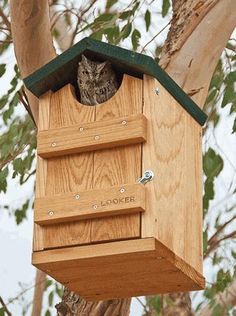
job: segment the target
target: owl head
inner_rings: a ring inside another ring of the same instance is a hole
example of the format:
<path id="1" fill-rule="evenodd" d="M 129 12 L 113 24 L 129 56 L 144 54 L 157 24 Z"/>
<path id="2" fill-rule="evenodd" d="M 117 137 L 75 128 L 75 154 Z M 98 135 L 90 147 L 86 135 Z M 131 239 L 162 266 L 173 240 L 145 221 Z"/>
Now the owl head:
<path id="1" fill-rule="evenodd" d="M 114 73 L 112 69 L 111 63 L 109 61 L 101 62 L 92 61 L 87 58 L 83 55 L 82 56 L 81 62 L 79 62 L 78 73 L 78 79 L 83 81 L 87 83 L 92 82 L 95 84 L 98 82 L 100 83 L 103 81 L 108 81 L 113 73 Z"/>

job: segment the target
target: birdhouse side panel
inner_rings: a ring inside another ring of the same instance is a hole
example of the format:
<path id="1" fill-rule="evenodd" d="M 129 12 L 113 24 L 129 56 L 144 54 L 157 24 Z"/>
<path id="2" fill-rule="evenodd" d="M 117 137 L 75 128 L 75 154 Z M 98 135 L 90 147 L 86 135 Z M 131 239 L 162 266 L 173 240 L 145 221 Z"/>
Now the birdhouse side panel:
<path id="1" fill-rule="evenodd" d="M 202 272 L 202 173 L 201 140 L 201 128 L 197 122 L 189 115 L 157 80 L 148 76 L 144 76 L 144 114 L 149 121 L 147 135 L 147 141 L 143 146 L 143 170 L 149 169 L 153 170 L 155 176 L 154 180 L 146 185 L 148 199 L 147 200 L 146 212 L 142 214 L 142 238 L 150 237 L 154 237 L 172 250 L 177 255 L 183 259 L 200 273 Z M 158 89 L 157 93 L 154 92 Z"/>

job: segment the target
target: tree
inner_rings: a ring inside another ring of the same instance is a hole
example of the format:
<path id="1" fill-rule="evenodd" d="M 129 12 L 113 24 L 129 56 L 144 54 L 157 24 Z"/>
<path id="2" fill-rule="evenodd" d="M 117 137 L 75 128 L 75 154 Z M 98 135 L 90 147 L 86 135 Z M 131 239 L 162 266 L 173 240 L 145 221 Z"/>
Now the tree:
<path id="1" fill-rule="evenodd" d="M 37 126 L 38 100 L 23 87 L 20 78 L 26 76 L 49 61 L 56 56 L 53 41 L 59 50 L 68 49 L 78 38 L 87 34 L 97 39 L 102 39 L 117 45 L 122 45 L 124 41 L 131 43 L 134 50 L 139 50 L 142 37 L 137 25 L 142 23 L 150 40 L 142 47 L 144 53 L 168 26 L 170 28 L 167 37 L 162 47 L 155 47 L 155 58 L 161 57 L 159 63 L 167 72 L 193 99 L 200 107 L 204 107 L 209 116 L 208 122 L 204 129 L 205 136 L 216 131 L 222 116 L 220 106 L 229 108 L 230 116 L 235 115 L 236 109 L 235 86 L 235 39 L 229 40 L 235 26 L 236 1 L 232 0 L 172 0 L 172 7 L 169 0 L 163 0 L 160 14 L 156 14 L 156 1 L 132 1 L 125 5 L 113 0 L 107 0 L 105 7 L 94 0 L 84 5 L 78 5 L 77 1 L 37 0 L 15 0 L 10 2 L 10 20 L 8 4 L 6 0 L 0 4 L 0 55 L 8 51 L 13 41 L 17 62 L 14 77 L 11 82 L 11 87 L 0 100 L 0 109 L 3 121 L 4 132 L 0 140 L 1 149 L 0 164 L 0 191 L 6 192 L 10 177 L 18 178 L 20 184 L 24 184 L 35 172 L 33 165 L 36 143 L 34 121 Z M 204 178 L 204 195 L 203 199 L 205 222 L 203 235 L 204 239 L 204 256 L 213 265 L 219 265 L 214 282 L 207 287 L 196 309 L 196 315 L 225 315 L 229 310 L 233 311 L 236 298 L 236 285 L 234 277 L 235 266 L 230 267 L 224 261 L 236 259 L 236 254 L 232 248 L 236 233 L 232 226 L 236 218 L 232 197 L 235 192 L 235 182 L 226 190 L 228 203 L 225 210 L 219 210 L 217 204 L 213 210 L 218 213 L 214 219 L 210 219 L 215 192 L 215 183 L 220 178 L 222 169 L 227 158 L 219 149 L 207 144 L 203 159 Z M 149 297 L 145 306 L 146 315 L 172 315 L 181 309 L 187 315 L 193 314 L 188 293 L 165 296 Z M 86 315 L 114 315 L 118 308 L 125 308 L 119 315 L 128 315 L 130 300 L 101 302 L 92 306 L 65 290 L 64 304 L 59 305 L 58 311 L 59 315 L 71 315 L 64 310 L 70 307 L 70 300 L 76 301 L 76 308 L 86 307 L 91 311 Z M 31 201 L 27 200 L 19 209 L 13 210 L 18 224 L 23 221 L 31 206 Z M 15 113 L 19 103 L 23 103 L 29 114 L 19 117 Z M 151 32 L 157 28 L 157 19 L 166 21 L 166 25 L 151 38 Z M 222 252 L 220 246 L 230 240 L 227 256 Z M 7 67 L 3 63 L 0 67 L 0 75 L 3 76 Z M 236 132 L 236 121 L 233 122 L 232 132 Z M 7 306 L 1 309 L 7 313 Z M 173 13 L 170 21 L 171 8 Z M 204 303 L 207 298 L 209 305 Z M 234 165 L 232 169 L 235 174 Z"/>

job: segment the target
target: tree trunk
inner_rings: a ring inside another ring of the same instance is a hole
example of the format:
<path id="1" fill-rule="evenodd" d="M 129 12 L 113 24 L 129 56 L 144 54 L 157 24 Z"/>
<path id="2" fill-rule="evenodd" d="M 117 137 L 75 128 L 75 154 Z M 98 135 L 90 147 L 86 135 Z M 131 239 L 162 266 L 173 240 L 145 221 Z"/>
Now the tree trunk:
<path id="1" fill-rule="evenodd" d="M 46 276 L 47 275 L 43 272 L 39 270 L 36 270 L 35 286 L 34 290 L 33 305 L 32 312 L 32 316 L 40 316 L 41 314 L 42 308 L 43 294 L 45 286 Z"/>
<path id="2" fill-rule="evenodd" d="M 90 316 L 128 316 L 130 313 L 130 307 L 131 299 L 119 299 L 104 301 L 92 302 L 86 301 L 82 298 L 74 293 L 65 288 L 62 300 L 62 302 L 56 305 L 57 313 L 58 311 L 58 316 L 81 316 L 81 315 L 85 316 L 89 315 Z"/>
<path id="3" fill-rule="evenodd" d="M 21 74 L 22 78 L 27 76 L 54 58 L 56 55 L 53 45 L 50 27 L 49 9 L 48 0 L 12 0 L 10 3 L 11 27 L 15 53 L 17 61 Z M 27 91 L 27 94 L 34 119 L 37 124 L 38 118 L 38 100 L 31 92 Z"/>
<path id="4" fill-rule="evenodd" d="M 235 26 L 235 22 L 236 0 L 173 0 L 173 17 L 171 27 L 164 48 L 160 63 L 170 76 L 202 107 L 206 98 L 210 80 L 223 49 Z M 10 4 L 12 28 L 12 33 L 16 56 L 22 77 L 26 76 L 55 57 L 55 51 L 53 47 L 50 31 L 50 24 L 48 0 L 12 0 Z M 86 301 L 66 289 L 63 298 L 62 303 L 57 304 L 58 315 L 63 316 L 75 315 L 92 316 L 104 315 L 109 316 L 125 316 L 129 314 L 130 304 L 131 299 L 105 301 L 94 303 Z M 181 310 L 178 309 L 178 315 L 191 315 L 191 308 L 188 294 L 174 294 L 169 297 L 172 303 L 165 307 L 165 315 L 176 315 L 176 309 L 182 306 Z M 33 95 L 28 92 L 28 96 L 33 114 L 37 123 L 38 111 L 38 101 Z M 185 304 L 181 304 L 184 300 Z"/>

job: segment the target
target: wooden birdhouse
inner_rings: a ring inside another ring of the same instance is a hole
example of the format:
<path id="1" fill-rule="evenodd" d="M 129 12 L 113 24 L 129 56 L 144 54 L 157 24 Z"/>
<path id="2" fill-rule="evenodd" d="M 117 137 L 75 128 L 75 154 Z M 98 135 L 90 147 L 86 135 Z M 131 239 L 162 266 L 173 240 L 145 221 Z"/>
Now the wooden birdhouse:
<path id="1" fill-rule="evenodd" d="M 24 80 L 26 87 L 39 98 L 38 149 L 36 188 L 34 210 L 34 222 L 33 265 L 88 300 L 100 300 L 163 293 L 198 290 L 204 288 L 204 279 L 202 275 L 202 177 L 201 128 L 207 117 L 201 110 L 165 72 L 150 57 L 88 38 L 86 38 L 35 72 Z M 82 105 L 78 100 L 76 88 L 77 66 L 82 54 L 93 60 L 103 61 L 108 59 L 121 78 L 120 87 L 114 96 L 104 103 L 93 106 Z"/>

